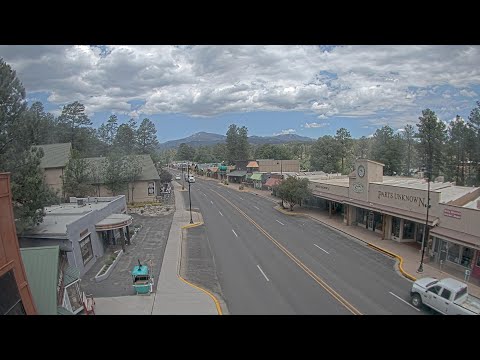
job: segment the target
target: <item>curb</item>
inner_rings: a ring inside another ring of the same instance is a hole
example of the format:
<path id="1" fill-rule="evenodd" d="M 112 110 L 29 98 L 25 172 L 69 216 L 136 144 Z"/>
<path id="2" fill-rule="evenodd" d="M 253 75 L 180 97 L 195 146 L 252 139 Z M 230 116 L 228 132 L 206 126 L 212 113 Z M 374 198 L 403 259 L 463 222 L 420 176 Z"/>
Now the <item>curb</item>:
<path id="1" fill-rule="evenodd" d="M 186 229 L 196 227 L 204 224 L 204 222 L 195 222 L 197 223 L 189 224 L 185 225 L 180 228 L 182 229 Z"/>
<path id="2" fill-rule="evenodd" d="M 219 302 L 217 298 L 211 293 L 207 290 L 202 288 L 201 287 L 190 282 L 183 278 L 180 274 L 181 260 L 182 256 L 180 252 L 179 262 L 178 261 L 177 272 L 177 277 L 184 282 L 189 285 L 207 294 L 214 301 L 218 315 L 223 315 L 223 313 Z M 204 222 L 199 222 L 199 223 L 183 226 L 182 225 L 181 229 L 185 229 L 193 227 L 202 225 L 203 223 Z M 180 250 L 181 252 L 184 237 L 183 236 L 183 230 L 181 230 L 181 239 Z"/>
<path id="3" fill-rule="evenodd" d="M 322 224 L 330 227 L 347 235 L 357 239 L 363 242 L 368 246 L 376 250 L 394 258 L 398 260 L 398 267 L 402 275 L 410 280 L 415 281 L 418 279 L 406 272 L 403 268 L 403 258 L 400 256 L 387 250 L 380 247 L 362 239 L 354 235 L 350 234 L 343 230 L 332 226 L 308 214 L 302 213 L 292 213 L 285 211 L 278 206 L 273 208 L 283 213 L 284 214 L 292 216 L 296 215 L 297 216 L 305 216 L 310 218 Z"/>

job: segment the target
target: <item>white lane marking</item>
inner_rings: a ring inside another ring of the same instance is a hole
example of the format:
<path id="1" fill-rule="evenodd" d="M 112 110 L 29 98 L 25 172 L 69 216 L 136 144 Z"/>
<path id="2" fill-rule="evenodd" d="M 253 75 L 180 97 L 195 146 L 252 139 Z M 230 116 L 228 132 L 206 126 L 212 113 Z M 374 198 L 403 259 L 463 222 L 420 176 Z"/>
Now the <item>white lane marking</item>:
<path id="1" fill-rule="evenodd" d="M 275 220 L 282 225 L 286 225 L 284 224 L 278 220 Z"/>
<path id="2" fill-rule="evenodd" d="M 420 310 L 416 308 L 411 304 L 395 294 L 391 292 L 388 292 L 392 295 L 401 301 L 408 305 L 414 309 L 418 311 L 420 311 Z"/>
<path id="3" fill-rule="evenodd" d="M 323 251 L 328 254 L 330 253 L 327 251 L 315 244 L 312 244 Z"/>
<path id="4" fill-rule="evenodd" d="M 242 200 L 245 200 L 241 197 L 238 197 Z"/>
<path id="5" fill-rule="evenodd" d="M 224 215 L 219 211 L 219 213 L 222 217 Z"/>
<path id="6" fill-rule="evenodd" d="M 232 228 L 232 231 L 235 235 L 237 238 L 238 236 L 234 230 Z"/>
<path id="7" fill-rule="evenodd" d="M 212 205 L 213 205 L 213 201 L 210 201 Z"/>
<path id="8" fill-rule="evenodd" d="M 261 210 L 256 206 L 252 206 L 258 210 Z"/>
<path id="9" fill-rule="evenodd" d="M 261 266 L 257 265 L 258 268 L 263 275 L 266 279 L 268 281 L 270 280 L 268 278 L 260 267 Z"/>
<path id="10" fill-rule="evenodd" d="M 206 197 L 207 197 L 206 194 L 202 194 Z"/>

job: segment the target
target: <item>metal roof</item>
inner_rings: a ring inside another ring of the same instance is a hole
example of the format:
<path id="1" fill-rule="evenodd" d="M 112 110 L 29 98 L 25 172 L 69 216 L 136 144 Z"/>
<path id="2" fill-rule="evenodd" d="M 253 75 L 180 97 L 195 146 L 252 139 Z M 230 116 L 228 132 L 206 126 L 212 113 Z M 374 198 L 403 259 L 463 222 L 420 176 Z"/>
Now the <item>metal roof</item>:
<path id="1" fill-rule="evenodd" d="M 247 165 L 246 167 L 256 167 L 258 168 L 259 166 L 257 162 L 255 161 L 250 161 Z"/>
<path id="2" fill-rule="evenodd" d="M 236 177 L 242 177 L 246 175 L 247 173 L 247 171 L 243 171 L 237 170 L 236 171 L 232 171 L 232 172 L 227 174 L 227 176 Z"/>
<path id="3" fill-rule="evenodd" d="M 37 148 L 42 148 L 44 155 L 41 159 L 40 168 L 48 168 L 65 167 L 69 159 L 71 152 L 71 143 L 59 143 L 57 144 L 51 144 L 31 146 Z"/>
<path id="4" fill-rule="evenodd" d="M 65 287 L 79 280 L 80 276 L 80 271 L 75 267 L 69 266 L 69 265 L 65 268 L 64 273 L 64 281 L 63 279 L 64 285 Z"/>
<path id="5" fill-rule="evenodd" d="M 58 306 L 57 309 L 57 315 L 74 315 L 74 314 L 65 308 L 61 306 Z"/>
<path id="6" fill-rule="evenodd" d="M 262 180 L 262 174 L 260 173 L 253 173 L 250 178 L 252 180 Z"/>
<path id="7" fill-rule="evenodd" d="M 59 246 L 47 246 L 43 247 L 20 248 L 23 263 L 27 274 L 27 278 L 37 310 L 40 315 L 57 315 L 57 292 L 58 276 L 59 254 Z"/>

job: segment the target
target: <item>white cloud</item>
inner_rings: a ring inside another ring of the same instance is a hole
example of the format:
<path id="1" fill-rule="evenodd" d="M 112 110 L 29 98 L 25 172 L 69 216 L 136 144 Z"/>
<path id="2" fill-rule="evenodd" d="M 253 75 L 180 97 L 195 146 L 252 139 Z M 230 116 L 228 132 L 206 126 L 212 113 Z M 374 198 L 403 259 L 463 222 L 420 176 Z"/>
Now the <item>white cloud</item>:
<path id="1" fill-rule="evenodd" d="M 60 105 L 77 100 L 84 103 L 88 112 L 107 111 L 148 115 L 160 113 L 182 113 L 194 116 L 210 116 L 231 112 L 262 111 L 302 111 L 313 113 L 321 119 L 333 116 L 355 117 L 387 115 L 392 118 L 418 118 L 419 109 L 427 108 L 438 109 L 445 103 L 446 109 L 438 112 L 450 117 L 449 108 L 471 109 L 473 104 L 459 100 L 458 94 L 468 98 L 478 96 L 472 87 L 480 85 L 480 46 L 343 46 L 330 48 L 328 52 L 316 46 L 107 46 L 104 52 L 99 47 L 79 46 L 37 46 L 0 46 L 0 55 L 16 70 L 28 93 L 47 92 L 49 102 Z M 129 103 L 133 100 L 141 100 L 145 104 L 133 110 Z M 442 86 L 448 86 L 448 93 L 443 92 Z"/>
<path id="2" fill-rule="evenodd" d="M 292 134 L 296 132 L 296 130 L 292 129 L 284 129 L 277 133 L 273 133 L 274 136 L 279 135 Z"/>
<path id="3" fill-rule="evenodd" d="M 460 96 L 461 95 L 468 97 L 474 97 L 478 96 L 476 92 L 472 90 L 470 91 L 466 89 L 462 89 L 460 92 Z"/>
<path id="4" fill-rule="evenodd" d="M 331 124 L 327 123 L 319 123 L 313 122 L 311 123 L 305 123 L 305 128 L 320 128 L 325 127 Z"/>

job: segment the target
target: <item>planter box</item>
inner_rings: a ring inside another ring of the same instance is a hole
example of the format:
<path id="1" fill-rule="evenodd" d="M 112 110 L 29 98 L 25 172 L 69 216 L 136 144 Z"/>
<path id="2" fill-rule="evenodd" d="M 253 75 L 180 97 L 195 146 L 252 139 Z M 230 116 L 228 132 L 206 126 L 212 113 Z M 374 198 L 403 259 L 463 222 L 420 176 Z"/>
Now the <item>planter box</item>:
<path id="1" fill-rule="evenodd" d="M 110 274 L 116 265 L 123 254 L 123 250 L 119 250 L 119 251 L 115 259 L 106 272 L 101 275 L 98 274 L 101 274 L 107 265 L 104 265 L 96 275 L 95 278 L 95 282 L 100 282 L 106 279 Z"/>

